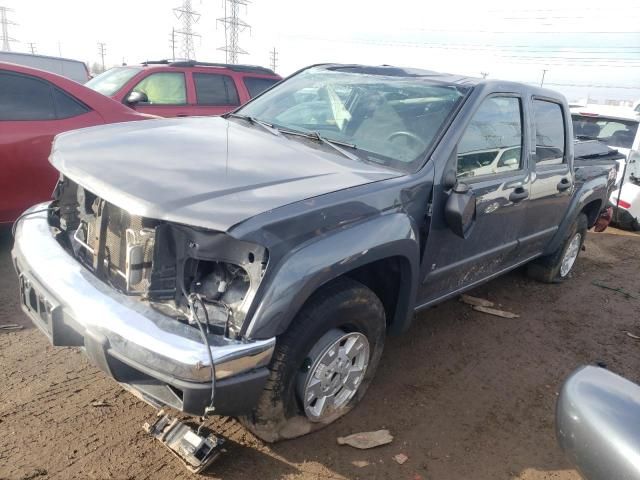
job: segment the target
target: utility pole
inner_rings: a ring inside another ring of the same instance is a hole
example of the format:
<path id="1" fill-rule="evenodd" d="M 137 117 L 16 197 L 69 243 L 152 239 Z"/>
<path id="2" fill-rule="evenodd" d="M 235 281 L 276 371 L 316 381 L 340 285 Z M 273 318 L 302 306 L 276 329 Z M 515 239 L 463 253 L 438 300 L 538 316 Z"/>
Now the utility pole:
<path id="1" fill-rule="evenodd" d="M 172 55 L 172 60 L 175 61 L 175 48 L 176 44 L 175 39 L 175 32 L 176 34 L 175 28 L 172 28 L 172 31 L 170 35 L 170 43 Z"/>
<path id="2" fill-rule="evenodd" d="M 480 72 L 481 75 L 483 79 L 486 79 L 489 74 L 488 72 Z"/>
<path id="3" fill-rule="evenodd" d="M 9 36 L 9 25 L 15 25 L 17 24 L 9 19 L 7 14 L 14 10 L 0 5 L 0 22 L 1 28 L 2 48 L 0 48 L 4 51 L 11 51 L 10 43 L 17 41 L 13 38 Z"/>
<path id="4" fill-rule="evenodd" d="M 103 73 L 106 69 L 105 64 L 106 46 L 106 43 L 102 42 L 98 42 L 98 54 L 100 55 L 102 64 L 102 69 Z"/>
<path id="5" fill-rule="evenodd" d="M 546 72 L 548 71 L 547 69 L 543 69 L 542 72 L 542 76 L 540 84 L 540 86 L 543 86 L 544 81 Z"/>
<path id="6" fill-rule="evenodd" d="M 191 0 L 183 0 L 182 5 L 173 9 L 175 15 L 177 19 L 181 20 L 182 24 L 181 30 L 177 31 L 173 30 L 173 34 L 175 37 L 175 33 L 182 35 L 182 54 L 185 60 L 195 59 L 195 54 L 194 37 L 199 37 L 199 35 L 193 31 L 193 25 L 199 21 L 200 15 L 197 11 L 193 10 Z M 175 60 L 175 50 L 173 54 Z"/>
<path id="7" fill-rule="evenodd" d="M 36 53 L 36 47 L 34 42 L 28 42 L 29 47 L 32 55 L 35 55 Z"/>
<path id="8" fill-rule="evenodd" d="M 238 64 L 238 56 L 242 54 L 247 54 L 248 52 L 241 48 L 238 43 L 239 33 L 250 27 L 248 23 L 239 18 L 239 7 L 242 5 L 246 7 L 250 2 L 250 0 L 225 0 L 224 9 L 224 17 L 217 20 L 224 25 L 225 31 L 225 46 L 217 49 L 225 52 L 226 63 L 234 64 Z"/>
<path id="9" fill-rule="evenodd" d="M 274 47 L 272 51 L 270 53 L 270 62 L 271 68 L 275 73 L 277 66 L 277 51 L 275 47 Z"/>

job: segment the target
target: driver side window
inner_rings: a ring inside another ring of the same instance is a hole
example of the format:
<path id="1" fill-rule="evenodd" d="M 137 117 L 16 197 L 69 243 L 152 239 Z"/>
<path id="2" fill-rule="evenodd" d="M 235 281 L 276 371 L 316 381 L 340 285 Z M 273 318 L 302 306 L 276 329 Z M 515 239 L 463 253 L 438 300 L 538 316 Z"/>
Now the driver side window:
<path id="1" fill-rule="evenodd" d="M 484 100 L 472 118 L 458 145 L 457 178 L 465 178 L 496 174 L 520 169 L 522 164 L 522 126 L 521 103 L 519 98 L 503 96 L 492 96 Z"/>
<path id="2" fill-rule="evenodd" d="M 186 95 L 185 78 L 183 73 L 179 72 L 160 72 L 151 74 L 143 79 L 134 87 L 133 91 L 146 94 L 149 105 L 183 105 L 187 103 Z"/>

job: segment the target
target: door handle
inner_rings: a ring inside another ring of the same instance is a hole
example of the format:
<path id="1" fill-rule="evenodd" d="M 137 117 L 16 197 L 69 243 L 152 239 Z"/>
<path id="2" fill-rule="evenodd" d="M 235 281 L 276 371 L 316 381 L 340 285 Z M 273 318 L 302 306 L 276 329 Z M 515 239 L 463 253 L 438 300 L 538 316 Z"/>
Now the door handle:
<path id="1" fill-rule="evenodd" d="M 509 196 L 509 200 L 514 203 L 516 203 L 527 198 L 529 195 L 529 191 L 522 187 L 517 187 Z"/>
<path id="2" fill-rule="evenodd" d="M 180 113 L 175 116 L 180 117 L 186 117 L 189 115 L 185 113 Z"/>
<path id="3" fill-rule="evenodd" d="M 558 192 L 559 191 L 564 191 L 570 188 L 571 186 L 571 182 L 570 180 L 566 178 L 562 178 L 562 179 L 557 185 Z"/>

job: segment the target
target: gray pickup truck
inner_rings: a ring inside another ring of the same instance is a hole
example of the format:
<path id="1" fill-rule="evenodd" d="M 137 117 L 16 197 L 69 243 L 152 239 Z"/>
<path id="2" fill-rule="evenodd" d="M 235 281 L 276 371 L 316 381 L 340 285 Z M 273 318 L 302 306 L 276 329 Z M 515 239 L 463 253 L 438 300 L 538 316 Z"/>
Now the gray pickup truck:
<path id="1" fill-rule="evenodd" d="M 55 139 L 50 160 L 61 174 L 52 202 L 35 206 L 17 221 L 13 257 L 19 277 L 23 308 L 54 345 L 79 346 L 98 367 L 145 401 L 195 415 L 212 414 L 238 416 L 249 429 L 267 441 L 296 437 L 326 425 L 348 412 L 364 395 L 380 362 L 386 334 L 406 331 L 416 313 L 522 265 L 539 281 L 560 282 L 569 276 L 589 228 L 599 219 L 615 176 L 615 164 L 579 167 L 575 160 L 571 118 L 566 100 L 556 92 L 517 83 L 476 79 L 421 70 L 329 64 L 303 69 L 225 117 L 166 119 L 94 127 L 62 134 Z"/>

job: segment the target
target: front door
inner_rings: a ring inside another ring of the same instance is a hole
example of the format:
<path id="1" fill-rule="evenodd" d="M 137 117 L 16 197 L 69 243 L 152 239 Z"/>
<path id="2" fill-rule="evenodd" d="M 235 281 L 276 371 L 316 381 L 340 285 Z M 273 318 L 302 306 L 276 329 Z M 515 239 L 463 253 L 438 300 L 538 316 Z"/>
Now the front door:
<path id="1" fill-rule="evenodd" d="M 480 103 L 457 144 L 457 153 L 455 157 L 457 181 L 469 185 L 475 197 L 476 215 L 474 224 L 466 239 L 457 235 L 442 220 L 442 212 L 434 214 L 425 249 L 419 305 L 426 305 L 494 274 L 517 262 L 517 248 L 524 221 L 529 187 L 528 158 L 524 146 L 522 98 L 512 94 L 495 94 L 487 97 Z M 451 191 L 441 191 L 434 200 L 433 208 L 443 210 Z"/>

